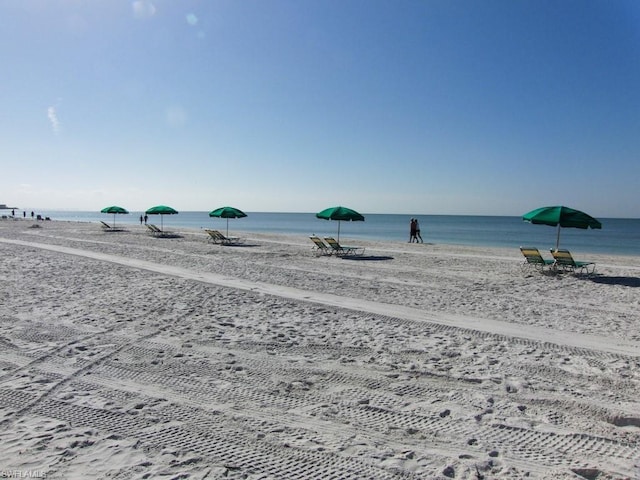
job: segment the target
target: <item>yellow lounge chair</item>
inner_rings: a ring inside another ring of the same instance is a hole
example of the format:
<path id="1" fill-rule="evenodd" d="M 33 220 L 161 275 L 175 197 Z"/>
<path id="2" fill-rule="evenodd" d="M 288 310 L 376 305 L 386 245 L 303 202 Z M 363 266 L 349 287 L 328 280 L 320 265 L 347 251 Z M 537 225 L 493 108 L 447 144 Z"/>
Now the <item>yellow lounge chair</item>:
<path id="1" fill-rule="evenodd" d="M 324 241 L 325 240 L 333 250 L 336 255 L 341 256 L 351 256 L 355 255 L 359 256 L 364 254 L 365 249 L 363 247 L 351 246 L 340 245 L 333 237 L 325 237 Z"/>
<path id="2" fill-rule="evenodd" d="M 317 256 L 328 255 L 328 256 L 332 255 L 333 251 L 324 243 L 322 239 L 316 236 L 310 236 L 309 238 L 312 240 L 315 246 L 312 249 Z"/>
<path id="3" fill-rule="evenodd" d="M 594 262 L 575 261 L 568 250 L 557 250 L 551 249 L 551 253 L 555 261 L 554 266 L 557 269 L 573 273 L 586 273 L 587 275 L 591 275 L 595 273 L 595 269 L 596 267 Z"/>
<path id="4" fill-rule="evenodd" d="M 222 236 L 220 232 L 216 230 L 205 229 L 204 231 L 208 234 L 209 238 L 208 241 L 218 244 L 218 243 L 222 243 Z"/>
<path id="5" fill-rule="evenodd" d="M 211 237 L 208 239 L 214 243 L 226 245 L 233 245 L 243 243 L 244 239 L 237 237 L 227 237 L 223 234 L 217 230 L 205 229 L 205 232 Z"/>
<path id="6" fill-rule="evenodd" d="M 123 228 L 109 225 L 109 224 L 103 221 L 101 221 L 102 227 L 105 232 L 123 232 L 126 230 Z"/>
<path id="7" fill-rule="evenodd" d="M 532 267 L 542 271 L 548 266 L 550 270 L 554 266 L 555 262 L 553 259 L 547 259 L 543 258 L 538 249 L 534 247 L 520 247 L 520 251 L 521 251 L 525 258 L 524 262 L 522 266 L 525 267 Z"/>
<path id="8" fill-rule="evenodd" d="M 153 236 L 162 237 L 173 238 L 171 237 L 176 237 L 179 236 L 171 232 L 165 230 L 161 230 L 160 228 L 155 225 L 151 224 L 146 224 L 146 226 L 150 232 Z"/>

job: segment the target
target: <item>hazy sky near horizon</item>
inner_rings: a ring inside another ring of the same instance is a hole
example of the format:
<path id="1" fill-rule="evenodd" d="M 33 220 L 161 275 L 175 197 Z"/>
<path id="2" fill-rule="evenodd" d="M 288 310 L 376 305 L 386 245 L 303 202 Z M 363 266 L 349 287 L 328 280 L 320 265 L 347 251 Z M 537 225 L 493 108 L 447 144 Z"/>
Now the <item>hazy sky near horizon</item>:
<path id="1" fill-rule="evenodd" d="M 162 203 L 180 210 L 210 210 L 227 204 L 249 211 L 315 212 L 339 204 L 367 213 L 520 215 L 539 206 L 562 204 L 602 217 L 640 217 L 640 2 L 633 0 L 312 0 L 3 0 L 0 4 L 0 46 L 1 154 L 0 202 L 24 209 L 61 209 L 98 210 L 113 203 L 137 211 Z"/>

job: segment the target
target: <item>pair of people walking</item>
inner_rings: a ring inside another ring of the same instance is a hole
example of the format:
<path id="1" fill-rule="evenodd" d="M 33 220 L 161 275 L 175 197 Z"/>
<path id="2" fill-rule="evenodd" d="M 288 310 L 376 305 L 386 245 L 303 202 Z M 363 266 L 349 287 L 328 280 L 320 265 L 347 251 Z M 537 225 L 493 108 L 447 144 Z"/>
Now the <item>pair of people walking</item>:
<path id="1" fill-rule="evenodd" d="M 420 228 L 419 223 L 417 218 L 411 218 L 410 223 L 410 236 L 409 243 L 413 243 L 415 240 L 415 243 L 423 243 L 423 240 L 420 233 Z"/>

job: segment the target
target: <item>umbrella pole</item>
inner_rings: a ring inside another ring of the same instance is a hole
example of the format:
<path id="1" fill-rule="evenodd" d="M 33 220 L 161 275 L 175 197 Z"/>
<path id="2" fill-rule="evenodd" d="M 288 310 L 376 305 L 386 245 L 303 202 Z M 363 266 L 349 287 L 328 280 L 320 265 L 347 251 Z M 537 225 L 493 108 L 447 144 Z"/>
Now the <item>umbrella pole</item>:
<path id="1" fill-rule="evenodd" d="M 227 218 L 226 221 L 226 234 L 227 238 L 229 236 L 228 231 L 229 218 Z"/>
<path id="2" fill-rule="evenodd" d="M 560 224 L 558 224 L 557 233 L 556 248 L 556 252 L 557 252 L 559 247 L 560 229 Z"/>
<path id="3" fill-rule="evenodd" d="M 339 219 L 338 224 L 338 236 L 337 240 L 339 244 L 340 234 L 340 228 L 341 222 Z"/>

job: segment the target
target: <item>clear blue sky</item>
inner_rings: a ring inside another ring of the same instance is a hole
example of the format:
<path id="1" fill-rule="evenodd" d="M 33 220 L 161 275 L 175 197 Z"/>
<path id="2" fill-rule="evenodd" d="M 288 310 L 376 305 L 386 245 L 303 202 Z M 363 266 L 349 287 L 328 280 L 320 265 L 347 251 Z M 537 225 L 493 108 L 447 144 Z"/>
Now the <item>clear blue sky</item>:
<path id="1" fill-rule="evenodd" d="M 135 211 L 163 203 L 180 210 L 210 210 L 227 204 L 249 211 L 314 212 L 339 203 L 365 213 L 520 215 L 539 206 L 562 204 L 602 217 L 640 217 L 640 2 L 636 0 L 387 0 L 1 0 L 0 5 L 0 155 L 2 159 L 0 202 L 26 209 L 98 210 L 113 203 Z"/>

